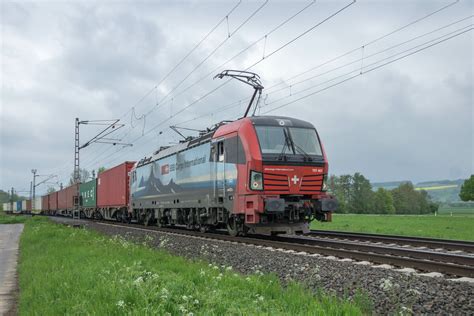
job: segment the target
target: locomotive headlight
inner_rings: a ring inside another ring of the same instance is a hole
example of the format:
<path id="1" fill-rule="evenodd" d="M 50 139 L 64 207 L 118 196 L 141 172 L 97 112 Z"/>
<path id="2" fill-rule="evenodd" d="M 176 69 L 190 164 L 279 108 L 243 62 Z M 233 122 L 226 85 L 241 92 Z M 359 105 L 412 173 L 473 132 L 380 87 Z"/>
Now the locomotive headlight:
<path id="1" fill-rule="evenodd" d="M 328 176 L 326 173 L 323 177 L 323 180 L 322 191 L 327 191 L 328 189 Z"/>
<path id="2" fill-rule="evenodd" d="M 263 178 L 262 173 L 254 171 L 251 171 L 250 174 L 250 188 L 253 190 L 263 190 Z"/>

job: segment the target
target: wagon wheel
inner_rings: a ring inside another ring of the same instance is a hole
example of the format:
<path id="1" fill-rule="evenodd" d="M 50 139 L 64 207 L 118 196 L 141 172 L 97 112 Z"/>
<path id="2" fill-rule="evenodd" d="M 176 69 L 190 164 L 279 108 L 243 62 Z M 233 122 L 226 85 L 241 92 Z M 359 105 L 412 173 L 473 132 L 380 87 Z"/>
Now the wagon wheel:
<path id="1" fill-rule="evenodd" d="M 203 233 L 205 233 L 209 230 L 209 226 L 202 224 L 200 224 L 199 227 L 199 231 Z"/>
<path id="2" fill-rule="evenodd" d="M 235 216 L 230 216 L 228 219 L 227 225 L 227 229 L 230 236 L 234 237 L 238 236 L 241 230 L 241 225 L 239 225 L 238 221 L 237 221 Z"/>
<path id="3" fill-rule="evenodd" d="M 117 210 L 116 217 L 117 222 L 123 222 L 123 215 L 121 211 L 119 210 L 118 212 Z"/>

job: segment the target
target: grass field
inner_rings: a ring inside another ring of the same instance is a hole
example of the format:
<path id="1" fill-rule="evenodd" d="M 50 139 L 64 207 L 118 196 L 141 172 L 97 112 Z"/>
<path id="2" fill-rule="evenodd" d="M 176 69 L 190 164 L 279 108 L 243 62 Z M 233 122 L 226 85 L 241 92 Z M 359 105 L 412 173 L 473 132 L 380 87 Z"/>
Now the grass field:
<path id="1" fill-rule="evenodd" d="M 443 215 L 447 215 L 460 216 L 473 216 L 474 218 L 474 207 L 452 207 L 448 205 L 444 205 L 439 208 L 438 214 Z"/>
<path id="2" fill-rule="evenodd" d="M 323 223 L 314 221 L 311 226 L 312 229 L 331 230 L 385 234 L 427 237 L 449 239 L 469 240 L 474 241 L 474 216 L 458 216 L 410 215 L 405 216 L 401 215 L 373 215 L 351 214 L 334 214 L 331 222 Z"/>
<path id="3" fill-rule="evenodd" d="M 0 211 L 0 224 L 7 224 L 22 223 L 26 221 L 28 217 L 27 216 L 19 215 L 12 215 L 6 214 L 2 211 Z"/>
<path id="4" fill-rule="evenodd" d="M 50 315 L 73 314 L 116 315 L 120 314 L 141 315 L 274 315 L 357 315 L 371 312 L 366 297 L 362 295 L 353 301 L 343 300 L 321 293 L 314 294 L 301 285 L 293 284 L 283 287 L 274 275 L 258 275 L 244 276 L 236 273 L 229 267 L 210 265 L 204 262 L 194 262 L 140 245 L 131 243 L 121 238 L 110 238 L 88 230 L 71 228 L 51 223 L 45 218 L 36 217 L 27 220 L 21 239 L 19 273 L 20 290 L 19 314 Z"/>

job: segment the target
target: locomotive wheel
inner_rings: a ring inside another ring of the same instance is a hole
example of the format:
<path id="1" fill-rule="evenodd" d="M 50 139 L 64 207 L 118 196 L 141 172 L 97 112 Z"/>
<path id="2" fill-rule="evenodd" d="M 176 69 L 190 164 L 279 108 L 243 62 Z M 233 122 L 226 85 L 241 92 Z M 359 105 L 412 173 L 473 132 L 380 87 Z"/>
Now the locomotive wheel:
<path id="1" fill-rule="evenodd" d="M 206 233 L 209 229 L 210 228 L 206 225 L 201 225 L 203 224 L 199 225 L 199 231 L 203 233 Z"/>
<path id="2" fill-rule="evenodd" d="M 147 226 L 151 225 L 152 224 L 152 220 L 153 216 L 152 213 L 148 212 L 147 213 L 145 216 L 144 221 L 144 225 Z"/>

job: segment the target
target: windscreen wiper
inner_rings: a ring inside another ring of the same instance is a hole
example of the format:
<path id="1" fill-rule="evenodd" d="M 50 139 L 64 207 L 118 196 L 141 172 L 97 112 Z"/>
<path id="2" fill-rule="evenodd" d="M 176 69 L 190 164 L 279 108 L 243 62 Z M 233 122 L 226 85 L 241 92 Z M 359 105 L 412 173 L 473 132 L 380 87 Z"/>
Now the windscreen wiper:
<path id="1" fill-rule="evenodd" d="M 303 154 L 308 161 L 312 161 L 312 159 L 310 155 L 301 147 L 293 142 L 293 144 L 294 148 L 298 150 L 299 152 Z"/>
<path id="2" fill-rule="evenodd" d="M 278 157 L 278 160 L 282 160 L 284 156 L 287 145 L 289 149 L 290 148 L 289 141 L 290 143 L 289 136 L 287 134 L 286 129 L 283 129 L 285 139 L 285 143 L 283 147 L 281 152 Z"/>

